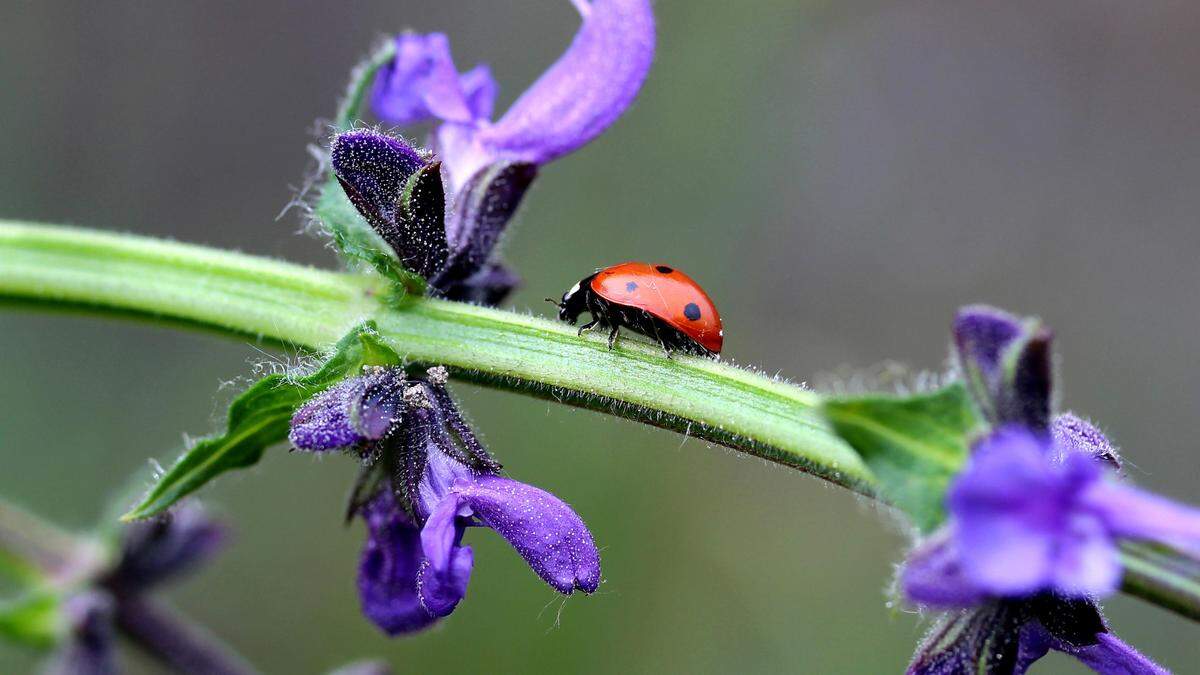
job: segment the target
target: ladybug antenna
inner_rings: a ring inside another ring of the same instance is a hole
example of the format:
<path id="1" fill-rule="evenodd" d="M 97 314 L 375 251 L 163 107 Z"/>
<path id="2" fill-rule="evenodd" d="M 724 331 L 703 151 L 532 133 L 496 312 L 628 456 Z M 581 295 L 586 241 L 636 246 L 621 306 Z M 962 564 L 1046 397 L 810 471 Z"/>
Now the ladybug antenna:
<path id="1" fill-rule="evenodd" d="M 547 297 L 545 300 L 550 303 L 561 309 L 562 305 L 559 301 L 552 298 Z"/>

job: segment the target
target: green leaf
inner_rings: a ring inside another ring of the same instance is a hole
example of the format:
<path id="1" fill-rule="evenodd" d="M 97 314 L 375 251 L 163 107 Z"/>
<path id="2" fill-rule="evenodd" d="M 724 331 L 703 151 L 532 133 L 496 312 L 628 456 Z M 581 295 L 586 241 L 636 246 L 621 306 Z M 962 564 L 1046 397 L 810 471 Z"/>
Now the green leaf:
<path id="1" fill-rule="evenodd" d="M 933 393 L 904 398 L 880 396 L 828 399 L 821 408 L 835 431 L 855 449 L 878 480 L 882 497 L 909 515 L 921 531 L 929 532 L 944 520 L 944 496 L 950 480 L 959 470 L 967 457 L 970 441 L 983 425 L 964 386 L 956 383 Z"/>
<path id="2" fill-rule="evenodd" d="M 62 604 L 60 596 L 40 589 L 13 600 L 0 603 L 0 636 L 10 641 L 41 649 L 51 648 L 60 640 L 65 630 L 66 622 L 62 612 Z"/>
<path id="3" fill-rule="evenodd" d="M 292 414 L 310 397 L 371 365 L 396 365 L 400 363 L 399 356 L 382 342 L 373 324 L 368 322 L 356 328 L 338 342 L 333 353 L 318 371 L 298 379 L 275 373 L 258 381 L 234 400 L 229 409 L 226 433 L 202 440 L 185 452 L 157 482 L 137 506 L 122 517 L 125 522 L 154 516 L 224 472 L 253 465 L 260 459 L 265 449 L 286 439 Z"/>

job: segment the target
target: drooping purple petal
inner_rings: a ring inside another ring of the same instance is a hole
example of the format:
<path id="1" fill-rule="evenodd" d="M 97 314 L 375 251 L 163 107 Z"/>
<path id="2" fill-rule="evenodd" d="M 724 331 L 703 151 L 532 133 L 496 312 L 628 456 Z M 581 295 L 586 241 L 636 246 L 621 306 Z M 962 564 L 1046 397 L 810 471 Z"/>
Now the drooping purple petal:
<path id="1" fill-rule="evenodd" d="M 969 607 L 979 604 L 986 596 L 981 589 L 963 574 L 957 540 L 952 527 L 943 530 L 931 537 L 910 553 L 900 576 L 900 583 L 905 596 L 912 602 L 935 607 Z"/>
<path id="2" fill-rule="evenodd" d="M 465 525 L 460 513 L 464 506 L 458 494 L 448 494 L 433 510 L 421 532 L 421 541 L 426 560 L 421 572 L 419 593 L 421 600 L 427 611 L 436 616 L 445 616 L 451 613 L 465 595 L 473 565 L 473 554 L 471 549 L 460 545 Z"/>
<path id="3" fill-rule="evenodd" d="M 1118 452 L 1104 434 L 1089 422 L 1071 413 L 1063 413 L 1054 418 L 1050 428 L 1057 461 L 1064 461 L 1067 454 L 1080 453 L 1102 461 L 1117 469 L 1122 468 Z"/>
<path id="4" fill-rule="evenodd" d="M 424 557 L 419 530 L 396 504 L 389 490 L 383 490 L 362 511 L 369 532 L 360 560 L 357 584 L 363 613 L 383 631 L 392 636 L 426 628 L 437 620 L 422 604 L 418 592 L 418 579 Z"/>
<path id="5" fill-rule="evenodd" d="M 1082 509 L 1066 516 L 1066 523 L 1057 543 L 1057 548 L 1050 586 L 1060 593 L 1073 597 L 1108 595 L 1117 589 L 1122 575 L 1122 568 L 1113 537 L 1102 517 L 1090 511 Z"/>
<path id="6" fill-rule="evenodd" d="M 589 594 L 597 589 L 600 581 L 600 565 L 599 554 L 591 535 L 581 518 L 565 503 L 546 491 L 505 477 L 484 475 L 469 483 L 460 481 L 453 489 L 483 523 L 503 536 L 518 552 L 541 578 L 561 593 L 570 594 L 577 588 Z"/>
<path id="7" fill-rule="evenodd" d="M 447 455 L 439 445 L 433 444 L 427 454 L 425 471 L 418 488 L 417 512 L 422 517 L 432 517 L 433 510 L 449 495 L 456 484 L 465 481 L 469 482 L 475 478 L 473 472 L 461 462 Z M 438 428 L 435 433 L 445 434 L 444 429 Z"/>
<path id="8" fill-rule="evenodd" d="M 220 550 L 227 540 L 227 530 L 212 519 L 198 502 L 184 502 L 163 516 L 152 520 L 138 522 L 128 526 L 122 536 L 122 550 L 120 559 L 108 582 L 110 586 L 123 592 L 140 592 L 166 579 L 187 571 L 208 560 Z"/>
<path id="9" fill-rule="evenodd" d="M 582 26 L 567 50 L 512 106 L 495 125 L 480 132 L 482 144 L 503 158 L 542 164 L 575 150 L 595 138 L 616 120 L 631 104 L 643 84 L 652 62 L 655 48 L 654 18 L 649 0 L 577 0 L 575 4 L 582 14 Z"/>
<path id="10" fill-rule="evenodd" d="M 371 107 L 381 119 L 393 124 L 408 125 L 434 118 L 459 122 L 469 122 L 476 117 L 473 110 L 487 110 L 488 114 L 495 96 L 495 85 L 487 71 L 477 68 L 460 77 L 454 66 L 447 37 L 439 32 L 426 35 L 405 33 L 397 36 L 395 43 L 395 57 L 378 72 L 371 95 Z"/>
<path id="11" fill-rule="evenodd" d="M 1170 671 L 1160 666 L 1111 633 L 1098 634 L 1097 644 L 1067 651 L 1082 663 L 1098 673 L 1106 675 L 1170 675 Z"/>

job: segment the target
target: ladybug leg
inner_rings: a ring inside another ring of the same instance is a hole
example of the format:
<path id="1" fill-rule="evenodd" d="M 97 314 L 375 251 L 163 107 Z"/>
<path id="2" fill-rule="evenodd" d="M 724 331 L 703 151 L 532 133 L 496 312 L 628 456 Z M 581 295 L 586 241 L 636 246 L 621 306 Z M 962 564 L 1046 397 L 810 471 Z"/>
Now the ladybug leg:
<path id="1" fill-rule="evenodd" d="M 618 336 L 620 328 L 620 324 L 614 324 L 610 332 L 608 339 L 608 347 L 611 351 L 614 348 L 615 342 Z"/>
<path id="2" fill-rule="evenodd" d="M 584 332 L 589 331 L 595 327 L 599 322 L 598 318 L 593 320 L 582 326 L 578 330 L 577 335 L 582 336 Z"/>

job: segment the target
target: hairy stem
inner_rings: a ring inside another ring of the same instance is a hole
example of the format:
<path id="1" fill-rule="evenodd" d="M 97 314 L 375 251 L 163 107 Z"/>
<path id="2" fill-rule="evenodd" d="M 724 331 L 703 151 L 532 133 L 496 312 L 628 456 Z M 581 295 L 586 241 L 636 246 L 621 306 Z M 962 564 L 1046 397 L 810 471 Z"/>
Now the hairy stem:
<path id="1" fill-rule="evenodd" d="M 203 247 L 134 236 L 0 221 L 0 295 L 28 302 L 63 304 L 168 319 L 313 350 L 326 349 L 360 320 L 374 319 L 385 341 L 414 363 L 447 365 L 458 378 L 553 399 L 674 430 L 804 470 L 864 494 L 871 494 L 871 476 L 856 454 L 828 429 L 815 410 L 816 395 L 802 388 L 705 359 L 678 355 L 669 360 L 657 346 L 627 340 L 610 352 L 601 336 L 580 338 L 566 325 L 520 314 L 431 299 L 414 299 L 398 307 L 382 304 L 383 284 L 373 276 L 342 274 Z"/>
<path id="2" fill-rule="evenodd" d="M 874 497 L 873 478 L 857 454 L 830 430 L 817 412 L 818 395 L 797 386 L 702 358 L 678 355 L 668 360 L 656 346 L 625 340 L 610 352 L 603 337 L 580 337 L 563 324 L 515 313 L 426 298 L 413 298 L 397 307 L 383 302 L 386 286 L 375 276 L 329 272 L 269 259 L 145 237 L 0 220 L 0 298 L 32 305 L 85 308 L 89 311 L 160 319 L 316 351 L 325 349 L 362 320 L 373 319 L 388 344 L 414 363 L 447 365 L 459 379 L 533 395 L 666 428 L 805 471 L 859 493 Z M 1136 548 L 1124 552 L 1130 568 L 1125 591 L 1193 619 L 1200 615 L 1200 596 L 1164 590 L 1163 580 L 1176 573 L 1156 556 Z"/>

